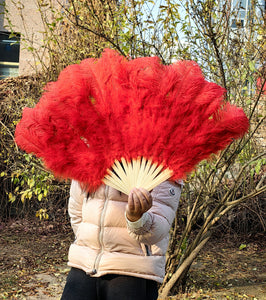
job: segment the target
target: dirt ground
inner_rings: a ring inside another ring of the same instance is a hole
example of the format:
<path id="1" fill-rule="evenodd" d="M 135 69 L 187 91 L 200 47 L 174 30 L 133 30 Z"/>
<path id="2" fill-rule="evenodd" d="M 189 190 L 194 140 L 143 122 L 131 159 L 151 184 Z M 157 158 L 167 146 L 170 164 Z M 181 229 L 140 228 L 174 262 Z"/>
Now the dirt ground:
<path id="1" fill-rule="evenodd" d="M 74 238 L 68 222 L 44 222 L 21 220 L 10 222 L 6 224 L 0 224 L 0 299 L 26 299 L 30 300 L 41 299 L 60 299 L 68 271 L 67 262 L 68 247 Z M 266 264 L 265 237 L 259 235 L 254 238 L 247 240 L 243 238 L 234 239 L 230 236 L 210 241 L 193 264 L 187 283 L 187 291 L 171 297 L 168 299 L 245 299 L 262 300 L 266 299 Z"/>

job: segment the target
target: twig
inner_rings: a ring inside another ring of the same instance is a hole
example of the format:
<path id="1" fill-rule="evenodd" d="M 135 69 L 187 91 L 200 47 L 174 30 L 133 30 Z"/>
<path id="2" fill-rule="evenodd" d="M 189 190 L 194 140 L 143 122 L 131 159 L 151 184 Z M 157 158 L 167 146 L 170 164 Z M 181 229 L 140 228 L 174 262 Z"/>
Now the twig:
<path id="1" fill-rule="evenodd" d="M 244 204 L 241 205 L 255 214 L 257 215 L 260 220 L 260 222 L 262 226 L 264 231 L 266 231 L 265 221 L 264 220 L 262 216 L 256 211 L 252 209 L 248 206 Z"/>
<path id="2" fill-rule="evenodd" d="M 18 147 L 15 141 L 15 140 L 14 136 L 6 125 L 0 120 L 0 124 L 4 127 L 12 138 L 14 142 L 17 152 L 18 151 Z"/>

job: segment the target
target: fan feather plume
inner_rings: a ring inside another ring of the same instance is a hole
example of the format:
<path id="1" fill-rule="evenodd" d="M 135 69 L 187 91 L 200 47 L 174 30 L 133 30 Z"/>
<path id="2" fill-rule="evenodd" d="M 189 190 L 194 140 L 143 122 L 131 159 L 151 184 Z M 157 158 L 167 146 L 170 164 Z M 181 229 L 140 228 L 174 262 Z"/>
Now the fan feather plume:
<path id="1" fill-rule="evenodd" d="M 48 84 L 44 93 L 37 105 L 33 108 L 24 108 L 22 119 L 17 126 L 15 136 L 17 144 L 26 151 L 42 158 L 44 163 L 57 177 L 75 179 L 87 186 L 89 190 L 94 190 L 103 182 L 110 185 L 127 194 L 135 186 L 150 190 L 163 181 L 169 178 L 173 180 L 184 178 L 200 161 L 225 148 L 231 141 L 244 135 L 248 130 L 249 122 L 242 109 L 224 102 L 225 90 L 218 85 L 205 80 L 200 68 L 194 61 L 179 61 L 169 66 L 163 65 L 158 57 L 146 57 L 129 60 L 110 49 L 106 49 L 99 59 L 86 59 L 79 64 L 69 66 L 60 73 L 57 81 Z"/>

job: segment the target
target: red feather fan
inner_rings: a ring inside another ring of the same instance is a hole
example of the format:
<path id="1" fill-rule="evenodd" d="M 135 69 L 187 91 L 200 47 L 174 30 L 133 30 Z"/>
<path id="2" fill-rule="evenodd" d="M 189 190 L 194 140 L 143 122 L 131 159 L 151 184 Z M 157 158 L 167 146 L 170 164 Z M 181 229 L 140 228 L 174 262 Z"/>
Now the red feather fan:
<path id="1" fill-rule="evenodd" d="M 24 150 L 42 158 L 46 166 L 58 177 L 75 179 L 88 186 L 90 190 L 95 190 L 103 181 L 127 194 L 135 185 L 150 189 L 170 177 L 174 180 L 185 177 L 199 162 L 227 146 L 232 140 L 240 137 L 248 130 L 249 122 L 242 109 L 224 102 L 225 90 L 216 84 L 206 81 L 198 65 L 192 61 L 180 61 L 168 66 L 162 64 L 158 57 L 146 57 L 129 60 L 121 56 L 113 50 L 106 49 L 100 59 L 86 59 L 78 65 L 71 65 L 61 72 L 57 81 L 47 85 L 46 91 L 34 109 L 25 108 L 22 119 L 16 129 L 16 142 Z"/>

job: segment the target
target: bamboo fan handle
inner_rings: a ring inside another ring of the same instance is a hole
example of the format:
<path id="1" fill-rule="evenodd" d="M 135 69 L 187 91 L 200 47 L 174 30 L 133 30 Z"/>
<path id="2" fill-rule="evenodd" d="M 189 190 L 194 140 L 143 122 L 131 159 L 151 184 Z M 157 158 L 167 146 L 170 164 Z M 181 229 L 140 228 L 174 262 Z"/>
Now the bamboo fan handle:
<path id="1" fill-rule="evenodd" d="M 112 166 L 112 170 L 108 169 L 107 172 L 108 174 L 104 177 L 103 182 L 108 185 L 128 195 L 134 187 L 140 188 L 140 187 L 150 191 L 155 187 L 164 181 L 168 179 L 173 175 L 173 171 L 168 168 L 165 169 L 161 172 L 163 165 L 158 165 L 157 163 L 153 163 L 151 159 L 147 159 L 143 157 L 140 157 L 136 159 L 132 159 L 129 163 L 125 158 L 121 158 L 121 161 L 116 160 Z"/>

